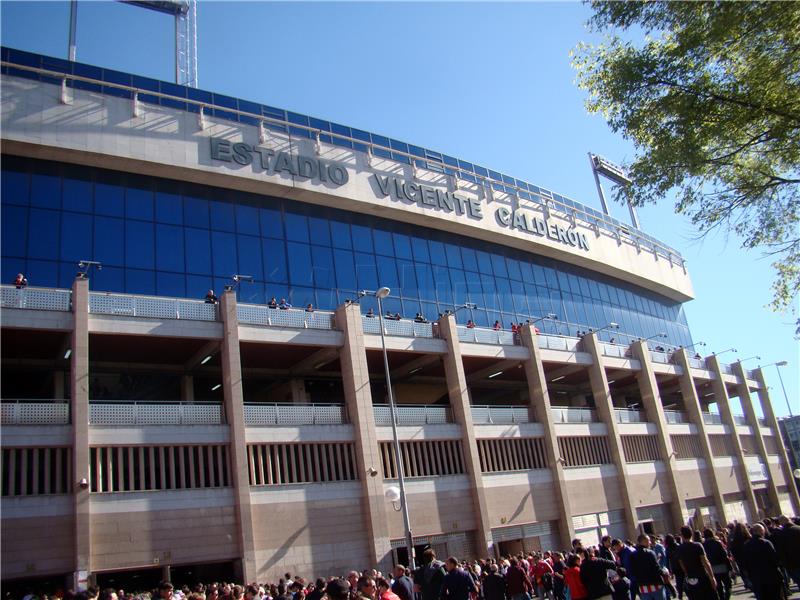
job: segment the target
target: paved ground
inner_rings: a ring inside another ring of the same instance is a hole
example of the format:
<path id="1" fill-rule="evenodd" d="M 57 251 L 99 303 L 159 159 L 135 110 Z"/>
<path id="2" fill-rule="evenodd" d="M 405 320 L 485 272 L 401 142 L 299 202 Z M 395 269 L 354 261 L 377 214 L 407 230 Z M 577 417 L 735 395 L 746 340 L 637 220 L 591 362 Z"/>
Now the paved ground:
<path id="1" fill-rule="evenodd" d="M 739 583 L 735 586 L 733 591 L 732 598 L 736 598 L 741 600 L 745 600 L 749 599 L 754 598 L 753 594 L 744 588 L 740 580 Z M 797 586 L 793 584 L 791 585 L 792 595 L 789 596 L 790 600 L 800 600 L 800 592 L 797 591 Z"/>

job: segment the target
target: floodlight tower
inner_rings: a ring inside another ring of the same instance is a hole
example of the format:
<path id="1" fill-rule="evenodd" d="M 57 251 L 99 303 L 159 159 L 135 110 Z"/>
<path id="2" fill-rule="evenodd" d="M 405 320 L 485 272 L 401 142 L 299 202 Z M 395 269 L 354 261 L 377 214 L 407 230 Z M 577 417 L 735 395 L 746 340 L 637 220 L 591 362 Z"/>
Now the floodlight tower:
<path id="1" fill-rule="evenodd" d="M 174 16 L 175 20 L 175 84 L 198 88 L 197 46 L 197 0 L 119 0 L 124 3 Z M 70 61 L 76 61 L 77 0 L 70 0 L 70 23 L 68 56 Z"/>
<path id="2" fill-rule="evenodd" d="M 610 215 L 604 192 L 599 177 L 601 175 L 618 185 L 626 186 L 630 185 L 632 181 L 621 167 L 601 157 L 590 152 L 589 159 L 603 210 L 606 215 Z M 632 224 L 636 229 L 640 229 L 639 219 L 634 206 L 628 202 L 629 210 Z"/>

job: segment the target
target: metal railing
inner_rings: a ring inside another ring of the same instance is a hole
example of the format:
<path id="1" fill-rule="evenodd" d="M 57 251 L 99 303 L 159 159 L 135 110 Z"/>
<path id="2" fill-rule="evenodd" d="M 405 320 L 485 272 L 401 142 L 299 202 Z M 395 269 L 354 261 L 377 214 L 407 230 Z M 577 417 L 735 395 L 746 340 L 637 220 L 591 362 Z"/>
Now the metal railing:
<path id="1" fill-rule="evenodd" d="M 14 308 L 36 310 L 70 311 L 71 295 L 71 290 L 65 289 L 28 287 L 18 289 L 12 285 L 0 285 L 0 307 L 5 308 Z"/>
<path id="2" fill-rule="evenodd" d="M 570 352 L 574 352 L 580 350 L 580 339 L 573 337 L 545 334 L 541 334 L 536 337 L 539 348 L 545 349 L 565 351 Z"/>
<path id="3" fill-rule="evenodd" d="M 65 425 L 70 423 L 70 406 L 68 400 L 28 399 L 3 399 L 0 405 L 0 424 L 5 425 Z"/>
<path id="4" fill-rule="evenodd" d="M 309 312 L 302 309 L 288 309 L 270 308 L 266 305 L 248 304 L 237 304 L 237 316 L 239 323 L 245 324 L 282 327 L 329 330 L 334 329 L 334 312 L 320 311 Z"/>
<path id="5" fill-rule="evenodd" d="M 102 314 L 148 318 L 211 321 L 217 321 L 217 305 L 199 300 L 135 295 L 105 292 L 89 292 L 89 312 L 93 314 Z"/>
<path id="6" fill-rule="evenodd" d="M 617 423 L 641 423 L 646 422 L 646 417 L 643 411 L 624 408 L 615 408 L 614 411 Z"/>
<path id="7" fill-rule="evenodd" d="M 688 363 L 691 368 L 701 369 L 705 370 L 707 367 L 705 360 L 690 357 L 688 359 Z"/>
<path id="8" fill-rule="evenodd" d="M 745 370 L 745 374 L 748 379 L 752 380 L 756 380 L 757 376 L 758 370 Z"/>
<path id="9" fill-rule="evenodd" d="M 764 427 L 768 427 L 768 423 L 766 418 L 762 417 L 758 417 L 757 419 L 758 425 Z"/>
<path id="10" fill-rule="evenodd" d="M 514 196 L 523 207 L 552 212 L 559 211 L 569 219 L 582 221 L 586 226 L 611 236 L 620 243 L 626 243 L 661 256 L 685 270 L 684 260 L 677 251 L 639 230 L 613 217 L 546 189 L 479 166 L 432 151 L 370 134 L 356 136 L 349 128 L 338 126 L 339 132 L 329 123 L 325 129 L 304 124 L 295 119 L 290 120 L 284 111 L 226 97 L 227 101 L 234 100 L 235 107 L 217 104 L 210 93 L 205 101 L 156 90 L 73 74 L 66 69 L 71 63 L 49 60 L 48 69 L 2 60 L 4 72 L 12 67 L 14 75 L 61 82 L 63 97 L 67 88 L 77 82 L 94 87 L 103 92 L 112 88 L 132 99 L 135 104 L 142 103 L 160 104 L 163 98 L 165 106 L 178 107 L 197 113 L 202 121 L 205 110 L 214 116 L 256 125 L 263 131 L 267 128 L 315 140 L 317 145 L 323 142 L 367 152 L 370 160 L 375 156 L 453 176 L 457 188 L 460 180 L 482 186 L 486 190 L 494 190 Z M 237 108 L 242 105 L 257 108 L 259 112 Z M 171 89 L 182 89 L 171 84 Z M 281 116 L 268 116 L 260 112 Z M 64 70 L 52 70 L 57 67 Z"/>
<path id="11" fill-rule="evenodd" d="M 508 331 L 477 327 L 471 328 L 460 325 L 457 328 L 458 337 L 461 342 L 470 343 L 476 343 L 500 345 L 520 345 L 520 340 L 518 334 Z"/>
<path id="12" fill-rule="evenodd" d="M 734 424 L 739 425 L 748 425 L 748 423 L 747 418 L 743 415 L 734 414 L 733 417 Z"/>
<path id="13" fill-rule="evenodd" d="M 714 425 L 719 425 L 723 424 L 721 415 L 716 413 L 711 413 L 703 412 L 703 420 L 705 424 Z"/>
<path id="14" fill-rule="evenodd" d="M 720 369 L 721 373 L 731 375 L 735 374 L 734 373 L 732 366 L 730 364 L 720 363 Z"/>
<path id="15" fill-rule="evenodd" d="M 669 424 L 680 424 L 689 423 L 688 415 L 684 412 L 671 410 L 664 410 L 665 421 Z"/>
<path id="16" fill-rule="evenodd" d="M 402 319 L 398 320 L 376 317 L 369 317 L 362 315 L 362 325 L 364 333 L 380 335 L 380 322 L 382 321 L 384 325 L 384 333 L 388 336 L 415 337 L 434 338 L 433 323 L 422 323 L 407 319 Z"/>
<path id="17" fill-rule="evenodd" d="M 428 405 L 398 405 L 395 412 L 397 425 L 415 425 L 438 424 L 453 423 L 452 412 L 450 406 Z M 391 415 L 389 405 L 378 404 L 373 406 L 375 424 L 378 426 L 391 426 Z"/>
<path id="18" fill-rule="evenodd" d="M 473 424 L 505 424 L 526 423 L 531 422 L 528 406 L 473 405 L 471 408 Z"/>
<path id="19" fill-rule="evenodd" d="M 595 409 L 574 407 L 551 407 L 551 413 L 554 423 L 589 423 L 597 421 L 596 413 Z"/>
<path id="20" fill-rule="evenodd" d="M 129 426 L 156 425 L 216 425 L 225 423 L 223 406 L 217 402 L 155 401 L 101 401 L 91 400 L 89 404 L 89 424 L 94 425 Z"/>
<path id="21" fill-rule="evenodd" d="M 670 364 L 670 357 L 667 352 L 655 351 L 650 351 L 651 360 L 655 363 L 666 364 Z"/>
<path id="22" fill-rule="evenodd" d="M 629 357 L 629 346 L 625 346 L 616 344 L 607 343 L 603 343 L 601 347 L 602 347 L 602 352 L 604 356 L 614 357 L 619 358 L 624 358 Z"/>
<path id="23" fill-rule="evenodd" d="M 244 416 L 245 424 L 251 426 L 287 426 L 344 424 L 348 422 L 346 407 L 342 404 L 316 403 L 301 405 L 282 403 L 246 403 L 244 405 Z"/>

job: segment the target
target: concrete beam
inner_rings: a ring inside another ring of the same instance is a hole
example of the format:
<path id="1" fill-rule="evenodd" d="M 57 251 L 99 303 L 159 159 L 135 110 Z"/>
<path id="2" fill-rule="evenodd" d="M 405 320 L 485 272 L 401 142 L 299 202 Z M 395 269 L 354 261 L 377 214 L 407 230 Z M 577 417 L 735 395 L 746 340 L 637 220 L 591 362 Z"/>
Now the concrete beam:
<path id="1" fill-rule="evenodd" d="M 183 367 L 184 371 L 191 371 L 198 367 L 203 360 L 208 356 L 212 356 L 218 352 L 221 344 L 219 340 L 211 340 L 206 343 L 190 358 L 184 362 Z"/>
<path id="2" fill-rule="evenodd" d="M 289 370 L 289 374 L 295 376 L 311 372 L 316 372 L 321 367 L 335 360 L 339 354 L 339 348 L 321 348 L 296 364 Z"/>
<path id="3" fill-rule="evenodd" d="M 520 364 L 520 360 L 503 360 L 494 363 L 487 367 L 479 370 L 467 376 L 468 383 L 471 383 L 485 379 L 490 375 L 510 369 Z"/>

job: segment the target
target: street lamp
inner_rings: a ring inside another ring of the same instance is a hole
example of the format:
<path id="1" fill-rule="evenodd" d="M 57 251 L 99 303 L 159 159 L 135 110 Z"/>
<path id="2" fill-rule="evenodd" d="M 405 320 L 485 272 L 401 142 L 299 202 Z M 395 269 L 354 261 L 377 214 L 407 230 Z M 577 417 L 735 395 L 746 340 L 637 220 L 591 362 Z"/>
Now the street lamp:
<path id="1" fill-rule="evenodd" d="M 657 338 L 667 338 L 667 334 L 664 332 L 660 332 L 656 334 L 646 338 L 645 337 L 643 341 L 648 341 Z"/>
<path id="2" fill-rule="evenodd" d="M 702 341 L 698 342 L 696 342 L 688 346 L 686 346 L 683 348 L 687 350 L 687 351 L 695 347 L 696 346 L 706 346 L 706 343 Z"/>
<path id="3" fill-rule="evenodd" d="M 389 405 L 393 439 L 393 445 L 397 470 L 399 490 L 399 495 L 395 498 L 394 489 L 386 492 L 388 499 L 389 491 L 392 491 L 391 498 L 393 507 L 398 500 L 402 512 L 409 564 L 411 570 L 415 569 L 415 562 L 413 554 L 413 544 L 407 500 L 404 483 L 404 467 L 397 430 L 396 409 L 391 382 L 387 348 L 385 340 L 384 321 L 384 315 L 382 307 L 382 300 L 390 295 L 390 287 L 382 287 L 373 293 L 377 299 L 381 341 Z"/>
<path id="4" fill-rule="evenodd" d="M 741 363 L 755 358 L 756 359 L 761 360 L 761 357 L 757 355 L 756 355 L 742 359 L 739 359 L 738 362 Z"/>
<path id="5" fill-rule="evenodd" d="M 779 378 L 789 414 L 790 417 L 793 417 L 790 404 L 788 397 L 779 367 L 787 366 L 788 362 L 784 360 L 768 364 L 763 366 L 759 366 L 759 370 L 769 366 L 775 366 L 779 376 Z"/>
<path id="6" fill-rule="evenodd" d="M 610 323 L 603 327 L 592 332 L 596 334 L 607 329 L 619 329 L 619 324 L 615 322 L 610 322 Z"/>
<path id="7" fill-rule="evenodd" d="M 719 352 L 712 352 L 713 357 L 714 356 L 718 356 L 725 353 L 730 352 L 738 353 L 738 350 L 734 348 L 730 348 Z"/>
<path id="8" fill-rule="evenodd" d="M 551 312 L 541 317 L 537 318 L 532 321 L 531 320 L 531 324 L 535 324 L 538 322 L 545 320 L 558 320 L 558 315 L 555 315 L 557 314 Z"/>

